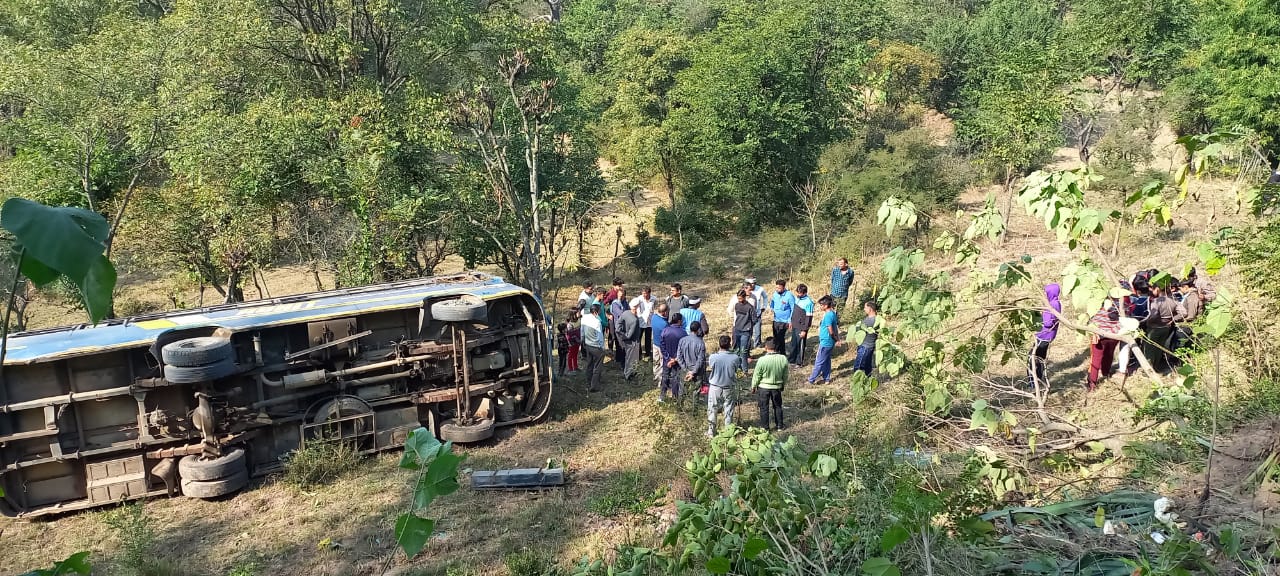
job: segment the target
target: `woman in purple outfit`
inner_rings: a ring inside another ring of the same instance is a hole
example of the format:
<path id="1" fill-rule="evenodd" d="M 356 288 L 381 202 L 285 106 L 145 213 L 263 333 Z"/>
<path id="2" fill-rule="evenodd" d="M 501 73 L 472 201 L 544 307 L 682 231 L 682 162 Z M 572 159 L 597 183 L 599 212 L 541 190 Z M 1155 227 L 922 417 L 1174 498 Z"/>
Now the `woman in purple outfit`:
<path id="1" fill-rule="evenodd" d="M 1029 355 L 1027 387 L 1034 390 L 1049 388 L 1046 373 L 1047 354 L 1050 344 L 1056 337 L 1059 325 L 1059 318 L 1057 314 L 1061 313 L 1062 307 L 1059 299 L 1061 287 L 1056 283 L 1045 286 L 1045 296 L 1050 306 L 1042 310 L 1042 326 L 1040 331 L 1035 334 L 1035 341 Z"/>

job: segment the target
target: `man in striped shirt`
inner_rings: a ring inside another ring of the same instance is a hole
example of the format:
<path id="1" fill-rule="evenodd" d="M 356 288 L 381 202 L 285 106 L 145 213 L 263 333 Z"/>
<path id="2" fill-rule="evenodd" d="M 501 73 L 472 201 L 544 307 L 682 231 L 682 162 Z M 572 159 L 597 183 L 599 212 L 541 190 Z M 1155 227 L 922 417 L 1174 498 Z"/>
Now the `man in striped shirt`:
<path id="1" fill-rule="evenodd" d="M 843 310 L 849 294 L 854 278 L 855 273 L 849 266 L 847 259 L 842 257 L 837 260 L 831 274 L 831 295 L 835 301 L 835 311 Z"/>

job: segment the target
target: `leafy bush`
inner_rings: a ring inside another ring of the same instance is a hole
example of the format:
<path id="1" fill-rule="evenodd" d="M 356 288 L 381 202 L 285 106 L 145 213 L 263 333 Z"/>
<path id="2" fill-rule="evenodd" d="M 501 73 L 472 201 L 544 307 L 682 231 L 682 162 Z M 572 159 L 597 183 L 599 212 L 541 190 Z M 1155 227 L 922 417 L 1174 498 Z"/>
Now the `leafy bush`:
<path id="1" fill-rule="evenodd" d="M 657 272 L 660 261 L 666 251 L 660 239 L 651 235 L 646 229 L 642 228 L 637 231 L 635 244 L 625 244 L 623 252 L 624 256 L 630 263 L 633 268 L 643 276 L 648 277 L 654 276 Z"/>
<path id="2" fill-rule="evenodd" d="M 557 576 L 561 573 L 551 558 L 543 553 L 533 550 L 524 549 L 507 555 L 503 558 L 509 576 Z"/>
<path id="3" fill-rule="evenodd" d="M 359 468 L 361 459 L 355 447 L 345 442 L 312 441 L 289 454 L 284 461 L 284 482 L 299 489 L 305 490 L 334 481 L 349 472 Z"/>
<path id="4" fill-rule="evenodd" d="M 771 285 L 776 278 L 789 278 L 796 272 L 811 264 L 812 257 L 809 247 L 809 241 L 806 231 L 800 228 L 781 228 L 767 230 L 761 233 L 754 243 L 755 251 L 748 262 L 762 285 Z"/>
<path id="5" fill-rule="evenodd" d="M 182 574 L 180 570 L 169 562 L 156 556 L 156 532 L 151 519 L 141 502 L 132 502 L 103 514 L 103 521 L 114 533 L 120 541 L 119 554 L 114 562 L 118 573 L 129 574 L 137 576 L 168 576 Z"/>
<path id="6" fill-rule="evenodd" d="M 665 276 L 672 277 L 682 275 L 696 268 L 697 264 L 696 256 L 691 251 L 674 251 L 663 256 L 657 264 L 658 272 Z"/>

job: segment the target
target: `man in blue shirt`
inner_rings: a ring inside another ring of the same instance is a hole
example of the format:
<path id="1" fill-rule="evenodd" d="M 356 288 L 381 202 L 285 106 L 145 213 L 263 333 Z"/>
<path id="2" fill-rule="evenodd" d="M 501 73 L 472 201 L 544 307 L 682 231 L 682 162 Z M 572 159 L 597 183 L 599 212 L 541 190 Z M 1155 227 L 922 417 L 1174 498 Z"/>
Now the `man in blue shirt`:
<path id="1" fill-rule="evenodd" d="M 786 341 L 785 336 L 790 325 L 795 303 L 795 297 L 786 287 L 786 280 L 778 279 L 775 284 L 775 291 L 770 300 L 770 307 L 773 317 L 773 339 L 781 349 Z"/>
<path id="2" fill-rule="evenodd" d="M 650 323 L 652 334 L 652 356 L 654 380 L 655 385 L 660 385 L 663 365 L 661 350 L 662 340 L 662 333 L 668 325 L 667 319 L 668 313 L 668 306 L 664 303 L 658 303 L 654 309 L 653 313 L 650 317 Z"/>
<path id="3" fill-rule="evenodd" d="M 814 368 L 808 380 L 808 384 L 815 384 L 820 377 L 824 384 L 829 382 L 831 378 L 831 355 L 836 342 L 838 332 L 837 321 L 837 315 L 833 308 L 835 304 L 834 298 L 830 295 L 821 297 L 818 302 L 821 315 L 821 320 L 818 328 L 819 346 Z"/>
<path id="4" fill-rule="evenodd" d="M 698 322 L 703 328 L 705 333 L 707 329 L 707 324 L 704 313 L 700 309 L 701 298 L 690 298 L 687 303 L 687 306 L 680 311 L 683 321 L 683 326 L 687 333 L 692 330 L 693 323 Z"/>
<path id="5" fill-rule="evenodd" d="M 837 260 L 831 274 L 831 294 L 834 304 L 834 310 L 842 310 L 848 297 L 855 275 L 854 270 L 849 267 L 847 259 L 842 257 Z"/>
<path id="6" fill-rule="evenodd" d="M 673 399 L 679 400 L 681 390 L 678 360 L 679 343 L 687 334 L 683 327 L 683 319 L 680 313 L 672 313 L 668 319 L 669 324 L 663 331 L 661 337 L 661 359 L 663 368 L 659 388 L 659 403 L 664 402 L 666 394 L 670 392 Z"/>

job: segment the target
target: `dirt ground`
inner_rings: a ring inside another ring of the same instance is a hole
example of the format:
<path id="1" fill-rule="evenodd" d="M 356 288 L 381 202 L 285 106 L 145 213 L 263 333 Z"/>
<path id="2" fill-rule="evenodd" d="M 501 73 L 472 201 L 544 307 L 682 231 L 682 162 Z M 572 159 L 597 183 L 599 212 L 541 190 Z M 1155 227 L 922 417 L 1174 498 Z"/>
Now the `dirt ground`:
<path id="1" fill-rule="evenodd" d="M 567 467 L 569 481 L 565 488 L 536 492 L 479 492 L 466 488 L 433 504 L 429 516 L 439 518 L 436 537 L 412 566 L 405 566 L 391 536 L 395 515 L 404 512 L 412 476 L 397 469 L 398 453 L 369 459 L 360 471 L 311 492 L 301 491 L 274 478 L 261 479 L 244 492 L 216 502 L 179 498 L 151 500 L 145 504 L 159 535 L 157 550 L 184 574 L 225 574 L 238 567 L 253 567 L 256 574 L 315 575 L 382 574 L 393 568 L 399 574 L 436 574 L 453 565 L 478 574 L 505 574 L 504 556 L 524 549 L 535 550 L 567 566 L 586 556 L 596 557 L 623 541 L 653 541 L 665 514 L 674 512 L 673 497 L 681 492 L 683 461 L 705 443 L 705 405 L 690 399 L 681 406 L 656 404 L 656 390 L 645 377 L 630 385 L 622 381 L 618 366 L 608 361 L 603 393 L 588 394 L 581 374 L 557 380 L 552 413 L 540 424 L 504 429 L 491 442 L 458 448 L 467 458 L 463 471 L 542 466 L 550 459 Z M 108 561 L 117 555 L 120 543 L 104 523 L 102 512 L 86 512 L 45 520 L 0 522 L 0 573 L 11 573 L 49 564 L 79 550 L 90 550 L 94 560 Z M 784 401 L 792 433 L 808 445 L 819 445 L 855 414 L 841 385 L 805 387 L 801 384 L 807 373 L 796 372 Z M 589 512 L 590 504 L 630 472 L 644 478 L 641 497 L 656 490 L 665 496 L 646 515 L 610 517 Z M 707 308 L 712 324 L 726 325 L 722 305 Z M 738 410 L 743 423 L 755 422 L 754 403 Z M 853 357 L 844 353 L 836 362 L 846 373 Z"/>
<path id="2" fill-rule="evenodd" d="M 544 465 L 549 459 L 566 466 L 569 480 L 564 488 L 539 492 L 489 493 L 463 489 L 434 503 L 429 515 L 439 519 L 436 536 L 421 556 L 407 566 L 394 547 L 391 524 L 406 505 L 411 477 L 396 468 L 397 453 L 367 460 L 361 470 L 313 491 L 302 491 L 273 478 L 259 479 L 249 490 L 217 502 L 173 497 L 145 503 L 159 534 L 157 554 L 175 563 L 180 574 L 222 575 L 243 568 L 242 574 L 320 575 L 443 574 L 451 567 L 478 574 L 507 574 L 503 558 L 520 550 L 533 550 L 569 567 L 581 558 L 600 556 L 622 542 L 653 542 L 681 489 L 683 462 L 704 445 L 705 408 L 692 401 L 680 407 L 656 404 L 656 391 L 648 379 L 624 384 L 615 365 L 608 363 L 603 393 L 588 394 L 581 375 L 557 379 L 553 410 L 543 423 L 506 429 L 487 443 L 459 448 L 466 456 L 465 471 Z M 0 520 L 0 573 L 21 572 L 88 549 L 94 561 L 106 566 L 119 555 L 120 541 L 106 526 L 99 511 L 28 522 Z M 790 429 L 807 446 L 819 447 L 861 414 L 891 428 L 907 408 L 896 404 L 894 382 L 884 384 L 870 403 L 852 406 L 844 377 L 850 373 L 851 353 L 843 347 L 837 349 L 835 384 L 807 387 L 798 371 L 784 395 Z M 1201 183 L 1202 200 L 1183 208 L 1173 229 L 1155 232 L 1128 225 L 1112 262 L 1122 274 L 1149 267 L 1176 270 L 1195 253 L 1189 242 L 1222 225 L 1238 220 L 1230 183 Z M 1051 409 L 1097 431 L 1131 430 L 1135 404 L 1110 381 L 1086 400 L 1083 387 L 1088 340 L 1065 331 L 1050 349 Z M 1068 253 L 1041 225 L 1015 206 L 1003 245 L 988 247 L 982 258 L 983 268 L 1027 254 L 1034 256 L 1030 269 L 1037 279 L 1055 281 Z M 701 296 L 715 335 L 728 325 L 724 306 L 746 269 L 753 247 L 747 242 L 717 247 L 731 278 L 717 279 L 700 272 L 683 279 L 687 293 Z M 1214 468 L 1223 503 L 1239 503 L 1243 513 L 1275 514 L 1266 489 L 1258 502 L 1234 488 L 1257 464 L 1253 456 L 1230 451 L 1260 448 L 1237 431 L 1223 430 L 1225 457 Z M 613 229 L 624 225 L 623 242 L 633 239 L 637 225 L 647 225 L 661 198 L 642 190 L 637 198 L 622 197 L 602 210 L 603 222 L 590 241 L 596 263 L 603 266 L 612 255 Z M 615 489 L 620 479 L 638 474 L 643 481 L 637 492 L 662 495 L 644 515 L 601 515 L 591 505 Z M 1171 466 L 1146 488 L 1186 499 L 1203 483 L 1203 471 L 1191 466 Z M 266 289 L 273 296 L 314 290 L 314 281 L 301 266 L 267 270 Z M 138 277 L 122 288 L 122 297 L 141 300 L 169 293 L 164 279 Z M 961 207 L 974 212 L 991 192 L 1002 207 L 1005 201 L 998 188 L 973 188 L 960 199 Z M 62 316 L 47 306 L 37 308 L 33 326 L 80 321 L 73 311 Z M 851 262 L 861 279 L 875 276 L 881 254 Z M 1134 463 L 1122 458 L 1098 477 L 1123 482 Z M 1151 385 L 1135 378 L 1128 385 L 1129 396 L 1141 402 Z M 554 295 L 561 311 L 575 298 L 576 288 L 568 284 Z M 801 278 L 819 295 L 828 282 L 823 264 L 814 278 Z M 1016 361 L 988 376 L 1016 378 L 1022 366 Z M 739 412 L 742 423 L 755 423 L 754 404 L 746 404 Z M 630 287 L 664 285 L 654 279 L 628 278 Z M 1068 166 L 1075 152 L 1064 148 L 1058 163 Z M 1235 286 L 1229 274 L 1215 280 L 1221 287 Z M 955 269 L 948 260 L 936 259 L 929 266 Z M 608 281 L 608 269 L 592 276 L 599 283 Z M 1224 400 L 1238 390 L 1228 383 L 1223 389 Z M 1240 374 L 1230 357 L 1227 370 Z M 180 297 L 194 303 L 193 291 Z M 1060 486 L 1064 479 L 1043 478 Z"/>

